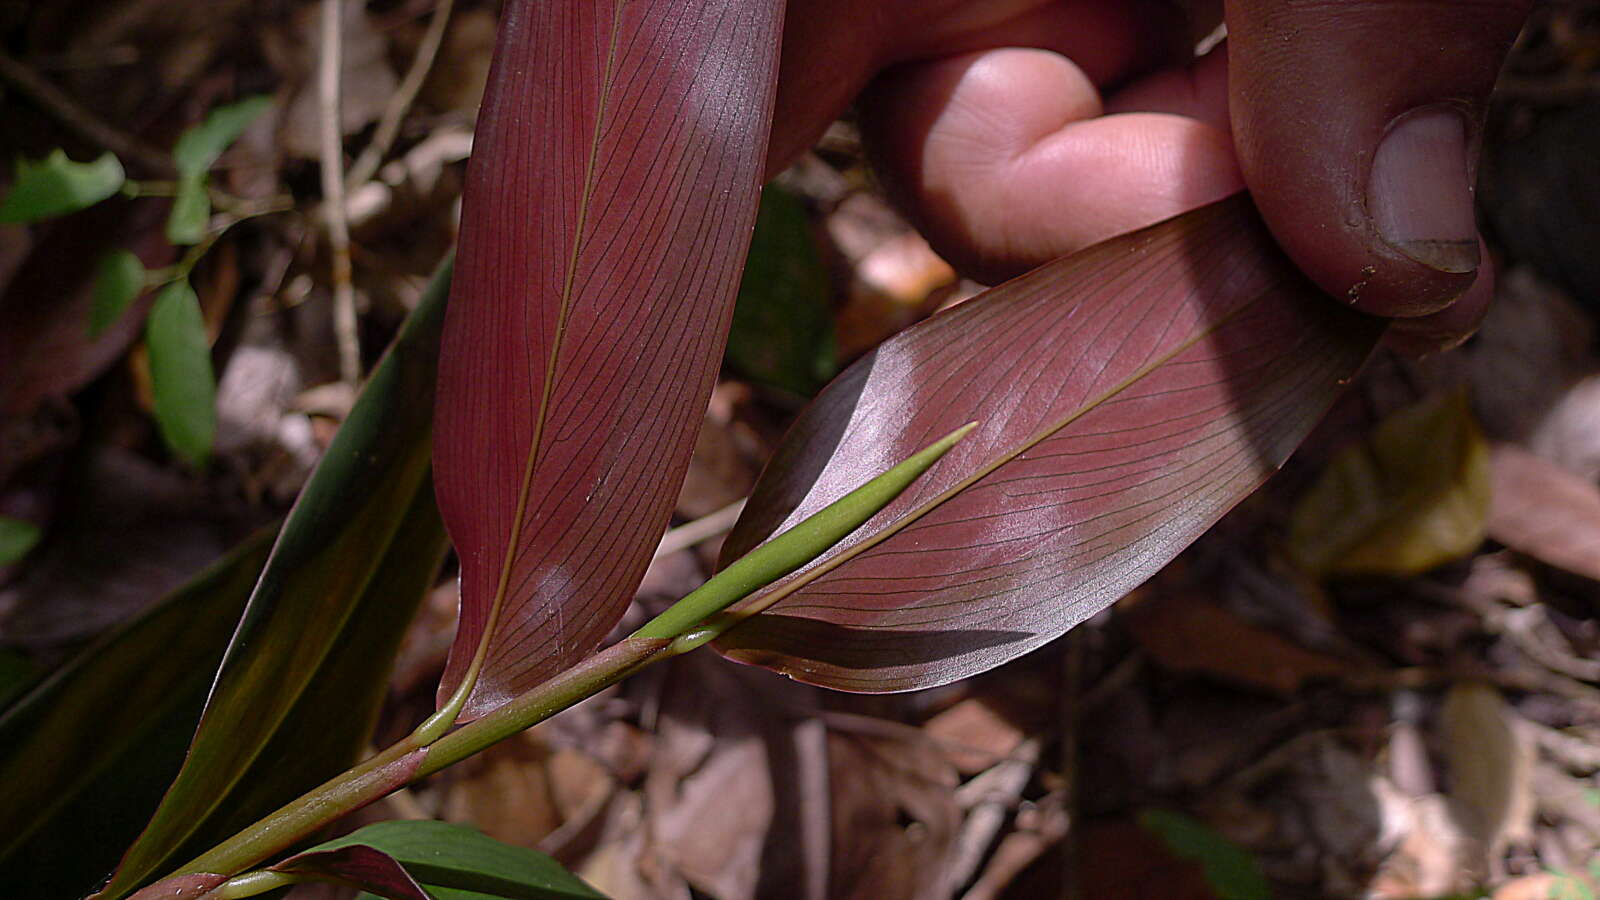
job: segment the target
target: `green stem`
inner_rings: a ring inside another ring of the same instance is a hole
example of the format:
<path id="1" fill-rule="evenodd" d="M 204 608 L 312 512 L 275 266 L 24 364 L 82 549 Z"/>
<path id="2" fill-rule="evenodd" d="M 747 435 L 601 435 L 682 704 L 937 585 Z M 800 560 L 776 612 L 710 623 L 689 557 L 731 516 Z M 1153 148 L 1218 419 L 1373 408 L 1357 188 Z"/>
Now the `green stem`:
<path id="1" fill-rule="evenodd" d="M 640 628 L 632 637 L 672 640 L 685 636 L 708 618 L 824 554 L 887 505 L 978 424 L 968 423 L 770 540 L 733 563 Z"/>
<path id="2" fill-rule="evenodd" d="M 272 890 L 300 883 L 303 879 L 296 875 L 266 871 L 257 871 L 233 878 L 204 895 L 203 900 L 239 900 L 260 895 Z"/>
<path id="3" fill-rule="evenodd" d="M 654 663 L 693 650 L 715 637 L 732 623 L 719 619 L 702 628 L 703 621 L 820 556 L 890 503 L 974 427 L 973 422 L 957 430 L 752 551 L 616 645 L 598 653 L 448 734 L 438 734 L 450 721 L 432 716 L 407 738 L 295 800 L 180 868 L 178 872 L 235 875 L 281 852 L 345 814 L 377 800 L 403 786 L 463 760 L 591 696 Z M 253 873 L 228 881 L 246 886 L 258 884 Z"/>
<path id="4" fill-rule="evenodd" d="M 441 738 L 429 747 L 416 777 L 421 778 L 461 761 L 500 741 L 524 730 L 624 679 L 649 665 L 671 656 L 664 652 L 670 645 L 668 640 L 630 637 L 585 660 L 574 667 Z"/>

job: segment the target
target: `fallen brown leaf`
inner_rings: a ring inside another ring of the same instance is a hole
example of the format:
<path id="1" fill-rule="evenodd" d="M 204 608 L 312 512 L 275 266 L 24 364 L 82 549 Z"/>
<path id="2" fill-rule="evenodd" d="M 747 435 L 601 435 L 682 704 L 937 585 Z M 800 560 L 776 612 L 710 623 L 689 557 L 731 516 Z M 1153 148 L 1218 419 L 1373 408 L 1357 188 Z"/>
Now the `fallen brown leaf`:
<path id="1" fill-rule="evenodd" d="M 1491 502 L 1487 524 L 1489 536 L 1511 548 L 1553 566 L 1594 579 L 1600 579 L 1600 486 L 1513 445 L 1501 444 L 1494 447 L 1491 457 Z"/>

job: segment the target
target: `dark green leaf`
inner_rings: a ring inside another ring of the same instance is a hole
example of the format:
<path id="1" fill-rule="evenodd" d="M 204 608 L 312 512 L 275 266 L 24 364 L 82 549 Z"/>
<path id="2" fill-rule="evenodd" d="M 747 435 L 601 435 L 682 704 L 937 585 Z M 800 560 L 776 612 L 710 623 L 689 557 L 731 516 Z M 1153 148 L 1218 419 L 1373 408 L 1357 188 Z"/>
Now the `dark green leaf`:
<path id="1" fill-rule="evenodd" d="M 138 256 L 127 250 L 115 250 L 102 257 L 97 268 L 90 314 L 89 335 L 96 338 L 120 318 L 144 288 L 146 270 Z"/>
<path id="2" fill-rule="evenodd" d="M 223 650 L 269 549 L 271 533 L 262 533 L 139 618 L 98 641 L 0 716 L 0 822 L 0 884 L 29 886 L 32 897 L 79 897 L 102 880 L 157 806 L 165 786 L 177 772 Z"/>
<path id="3" fill-rule="evenodd" d="M 802 203 L 781 189 L 770 185 L 763 190 L 755 229 L 734 312 L 725 356 L 731 368 L 750 379 L 809 397 L 836 373 L 836 347 L 828 304 L 828 276 L 818 254 Z"/>
<path id="4" fill-rule="evenodd" d="M 238 102 L 213 109 L 202 123 L 187 130 L 180 137 L 174 148 L 173 157 L 180 176 L 197 177 L 206 173 L 222 154 L 256 118 L 272 107 L 271 96 L 260 95 L 247 98 Z"/>
<path id="5" fill-rule="evenodd" d="M 21 561 L 38 542 L 42 535 L 40 527 L 32 522 L 0 515 L 0 566 L 5 566 Z"/>
<path id="6" fill-rule="evenodd" d="M 228 649 L 182 771 L 103 896 L 117 897 L 181 864 L 231 833 L 350 765 L 368 733 L 398 639 L 437 568 L 445 544 L 432 502 L 429 444 L 439 336 L 449 280 L 447 268 L 438 275 L 359 398 L 291 512 Z"/>
<path id="7" fill-rule="evenodd" d="M 200 243 L 204 238 L 209 224 L 211 209 L 206 176 L 202 174 L 181 176 L 177 183 L 177 190 L 171 206 L 165 229 L 166 238 L 175 245 L 186 246 Z"/>
<path id="8" fill-rule="evenodd" d="M 164 442 L 180 458 L 196 468 L 205 466 L 211 452 L 216 426 L 216 385 L 211 363 L 209 341 L 198 297 L 185 279 L 170 284 L 157 295 L 146 324 L 145 338 L 149 354 L 155 416 Z"/>
<path id="9" fill-rule="evenodd" d="M 113 153 L 107 152 L 92 162 L 78 163 L 69 159 L 59 148 L 40 161 L 18 160 L 14 185 L 0 203 L 0 223 L 24 223 L 60 216 L 89 207 L 114 195 L 124 183 L 125 175 L 122 165 Z"/>
<path id="10" fill-rule="evenodd" d="M 0 710 L 3 710 L 40 674 L 35 665 L 26 657 L 12 650 L 0 648 Z"/>
<path id="11" fill-rule="evenodd" d="M 592 900 L 604 897 L 545 854 L 499 842 L 469 827 L 433 821 L 393 821 L 374 824 L 290 858 L 273 869 L 354 883 L 383 896 L 408 900 L 474 900 L 481 898 L 513 898 L 517 900 Z"/>
<path id="12" fill-rule="evenodd" d="M 1272 900 L 1270 887 L 1252 856 L 1235 844 L 1198 821 L 1178 813 L 1164 810 L 1147 810 L 1138 817 L 1141 825 L 1161 838 L 1177 856 L 1200 863 L 1204 870 L 1206 881 L 1220 900 Z"/>

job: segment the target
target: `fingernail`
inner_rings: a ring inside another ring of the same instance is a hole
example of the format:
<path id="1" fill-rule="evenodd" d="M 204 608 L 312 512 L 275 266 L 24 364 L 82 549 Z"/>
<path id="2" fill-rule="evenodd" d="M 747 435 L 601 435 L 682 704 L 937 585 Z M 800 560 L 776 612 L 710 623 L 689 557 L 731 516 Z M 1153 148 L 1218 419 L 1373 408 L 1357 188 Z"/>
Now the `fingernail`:
<path id="1" fill-rule="evenodd" d="M 1368 187 L 1368 207 L 1378 231 L 1386 242 L 1410 258 L 1441 271 L 1460 274 L 1475 270 L 1480 262 L 1467 155 L 1467 123 L 1456 110 L 1445 107 L 1430 107 L 1408 113 L 1392 122 L 1376 151 Z"/>

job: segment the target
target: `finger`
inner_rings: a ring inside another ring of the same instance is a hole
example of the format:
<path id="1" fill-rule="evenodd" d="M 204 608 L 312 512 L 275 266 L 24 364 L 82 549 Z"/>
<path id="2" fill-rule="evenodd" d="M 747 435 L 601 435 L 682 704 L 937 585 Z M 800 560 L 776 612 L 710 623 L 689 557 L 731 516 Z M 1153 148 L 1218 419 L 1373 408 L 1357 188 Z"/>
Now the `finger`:
<path id="1" fill-rule="evenodd" d="M 1104 116 L 1099 94 L 1088 76 L 1072 62 L 1053 52 L 1012 48 L 980 52 L 899 67 L 880 79 L 863 97 L 862 124 L 887 187 L 941 254 L 974 278 L 993 283 L 1110 236 L 1132 230 L 1231 194 L 1243 187 L 1226 131 L 1200 120 L 1222 121 L 1222 87 L 1194 83 L 1197 78 L 1222 80 L 1223 66 L 1197 67 L 1184 82 L 1167 75 L 1169 91 L 1130 86 L 1130 96 L 1164 112 L 1133 112 Z"/>
<path id="2" fill-rule="evenodd" d="M 1392 349 L 1410 356 L 1419 357 L 1451 349 L 1461 344 L 1476 332 L 1487 313 L 1494 293 L 1494 274 L 1487 250 L 1480 244 L 1481 263 L 1475 281 L 1459 299 L 1441 311 L 1420 317 L 1395 319 L 1385 337 L 1384 343 Z"/>
<path id="3" fill-rule="evenodd" d="M 1285 3 L 1280 0 L 1228 0 L 1231 116 L 1241 169 L 1259 208 L 1287 253 L 1326 290 L 1379 315 L 1419 316 L 1439 310 L 1463 294 L 1472 283 L 1481 260 L 1471 190 L 1485 102 L 1500 63 L 1527 12 L 1528 0 L 1459 0 L 1450 4 L 1361 0 Z"/>
<path id="4" fill-rule="evenodd" d="M 775 174 L 812 144 L 880 70 L 893 65 L 996 47 L 1021 46 L 1049 49 L 1069 57 L 1098 85 L 1118 84 L 1162 64 L 1187 47 L 1189 25 L 1183 12 L 1168 0 L 1013 0 L 791 0 L 786 17 L 773 131 L 768 154 L 768 175 Z"/>

